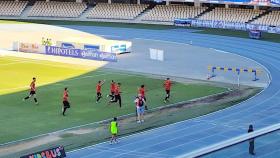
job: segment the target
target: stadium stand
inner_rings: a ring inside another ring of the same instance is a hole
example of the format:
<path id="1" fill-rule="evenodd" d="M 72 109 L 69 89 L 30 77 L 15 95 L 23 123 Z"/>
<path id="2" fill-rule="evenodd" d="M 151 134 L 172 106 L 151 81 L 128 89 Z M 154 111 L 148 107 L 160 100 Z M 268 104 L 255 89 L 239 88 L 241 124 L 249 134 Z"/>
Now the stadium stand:
<path id="1" fill-rule="evenodd" d="M 72 18 L 79 17 L 87 7 L 88 6 L 84 3 L 68 2 L 62 2 L 50 1 L 52 2 L 37 1 L 32 8 L 28 16 L 33 17 L 63 17 Z"/>
<path id="2" fill-rule="evenodd" d="M 199 17 L 200 20 L 214 20 L 232 22 L 236 22 L 243 23 L 247 22 L 252 19 L 256 17 L 262 13 L 266 11 L 262 10 L 244 9 L 238 8 L 215 8 L 211 11 L 206 13 Z"/>
<path id="3" fill-rule="evenodd" d="M 20 16 L 22 12 L 26 6 L 28 2 L 26 1 L 18 1 L 20 2 L 12 1 L 0 1 L 0 15 L 3 16 Z"/>
<path id="4" fill-rule="evenodd" d="M 270 12 L 270 13 L 259 18 L 252 22 L 252 24 L 268 25 L 273 26 L 280 26 L 280 11 L 274 11 Z"/>
<path id="5" fill-rule="evenodd" d="M 153 3 L 145 4 L 134 4 L 120 3 L 120 1 L 111 4 L 107 3 L 99 3 L 95 4 L 71 2 L 55 1 L 33 1 L 29 3 L 27 0 L 23 1 L 16 1 L 0 0 L 0 16 L 5 19 L 14 19 L 19 17 L 22 19 L 38 19 L 42 18 L 47 19 L 58 19 L 69 20 L 67 19 L 86 21 L 108 21 L 117 22 L 121 21 L 124 22 L 143 23 L 172 25 L 176 18 L 186 19 L 191 18 L 195 18 L 201 20 L 210 20 L 240 23 L 246 23 L 262 25 L 276 26 L 280 26 L 280 11 L 272 8 L 266 8 L 266 10 L 235 8 L 216 7 L 220 5 L 216 5 L 205 7 L 197 7 L 184 4 L 172 4 L 166 5 Z"/>
<path id="6" fill-rule="evenodd" d="M 193 18 L 205 11 L 208 8 L 206 7 L 197 7 L 182 5 L 167 5 L 169 6 L 163 5 L 158 5 L 144 15 L 141 20 L 144 21 L 157 21 L 168 22 L 172 22 L 177 18 Z"/>
<path id="7" fill-rule="evenodd" d="M 142 5 L 136 4 L 122 4 L 116 3 L 110 4 L 102 3 L 98 3 L 90 12 L 87 17 L 87 18 L 94 19 L 123 19 L 130 20 L 134 19 L 145 10 L 148 6 L 149 5 L 141 4 Z"/>

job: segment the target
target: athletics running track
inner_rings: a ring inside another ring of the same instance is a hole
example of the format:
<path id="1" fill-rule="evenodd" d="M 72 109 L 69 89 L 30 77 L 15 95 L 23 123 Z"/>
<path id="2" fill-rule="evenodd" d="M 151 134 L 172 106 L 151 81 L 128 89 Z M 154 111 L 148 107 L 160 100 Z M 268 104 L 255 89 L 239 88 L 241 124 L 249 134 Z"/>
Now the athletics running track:
<path id="1" fill-rule="evenodd" d="M 119 28 L 75 26 L 66 26 L 71 28 L 99 35 L 119 36 L 123 39 L 128 39 L 139 38 L 161 40 L 183 43 L 192 40 L 193 45 L 217 49 L 241 55 L 255 60 L 266 67 L 270 72 L 272 81 L 269 87 L 263 92 L 254 98 L 233 107 L 194 119 L 181 122 L 146 132 L 122 138 L 120 143 L 116 145 L 111 145 L 107 142 L 67 153 L 69 158 L 107 158 L 111 157 L 118 158 L 142 157 L 149 158 L 160 158 L 175 157 L 207 146 L 216 143 L 238 136 L 245 133 L 249 124 L 253 124 L 256 130 L 280 122 L 280 44 L 248 39 L 244 39 L 211 35 L 196 34 L 186 30 L 153 30 L 131 29 Z M 256 150 L 258 157 L 278 157 L 280 152 L 280 147 L 273 152 L 269 152 L 269 148 L 260 148 L 269 145 L 279 147 L 280 142 L 268 141 L 257 142 Z M 226 155 L 220 155 L 220 157 L 249 157 L 246 149 L 233 153 L 226 153 Z"/>

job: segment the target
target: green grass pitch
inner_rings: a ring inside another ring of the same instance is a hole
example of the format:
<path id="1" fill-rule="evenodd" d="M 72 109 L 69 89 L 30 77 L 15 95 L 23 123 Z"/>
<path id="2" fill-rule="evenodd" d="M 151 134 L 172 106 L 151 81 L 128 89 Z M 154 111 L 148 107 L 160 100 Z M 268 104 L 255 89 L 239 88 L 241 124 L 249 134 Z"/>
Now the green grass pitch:
<path id="1" fill-rule="evenodd" d="M 23 59 L 11 57 L 0 57 L 0 72 L 1 76 L 0 81 L 0 122 L 1 126 L 0 139 L 0 143 L 8 142 L 54 131 L 110 118 L 135 112 L 135 107 L 133 100 L 137 92 L 137 87 L 142 84 L 146 84 L 148 104 L 149 108 L 153 108 L 165 105 L 163 102 L 164 92 L 163 85 L 163 80 L 150 78 L 140 75 L 129 74 L 121 72 L 121 73 L 102 69 L 88 68 L 81 66 L 46 61 L 42 61 L 27 59 Z M 226 88 L 215 87 L 204 85 L 175 83 L 172 89 L 170 103 L 174 103 L 226 91 Z M 107 105 L 108 98 L 104 97 L 109 93 L 110 80 L 114 80 L 122 83 L 121 89 L 122 93 L 123 107 L 120 109 L 117 104 Z M 40 105 L 35 105 L 32 99 L 24 102 L 22 100 L 29 92 L 28 87 L 33 76 L 37 77 L 37 97 Z M 71 107 L 67 112 L 65 118 L 61 114 L 63 87 L 68 87 L 69 91 Z M 95 86 L 98 80 L 103 80 L 104 78 L 106 81 L 102 88 L 103 97 L 98 105 L 95 102 Z"/>

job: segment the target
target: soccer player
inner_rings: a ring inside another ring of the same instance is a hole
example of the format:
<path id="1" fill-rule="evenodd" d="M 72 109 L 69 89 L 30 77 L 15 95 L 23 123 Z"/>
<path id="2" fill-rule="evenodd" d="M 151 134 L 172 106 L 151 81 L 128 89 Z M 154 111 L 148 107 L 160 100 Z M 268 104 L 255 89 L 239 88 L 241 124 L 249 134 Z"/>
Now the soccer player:
<path id="1" fill-rule="evenodd" d="M 146 103 L 145 90 L 145 85 L 141 85 L 139 89 L 138 90 L 138 94 L 141 94 L 141 96 L 145 101 Z M 145 110 L 148 110 L 148 108 L 146 104 L 145 105 Z"/>
<path id="2" fill-rule="evenodd" d="M 97 96 L 96 103 L 100 102 L 99 101 L 102 97 L 101 88 L 102 86 L 105 82 L 105 80 L 101 81 L 98 81 L 98 82 L 96 86 L 96 90 Z"/>
<path id="3" fill-rule="evenodd" d="M 121 101 L 121 97 L 120 93 L 121 93 L 120 89 L 121 83 L 118 83 L 116 87 L 115 88 L 114 94 L 115 96 L 113 101 L 112 99 L 109 103 L 115 102 L 119 102 L 119 103 L 120 109 L 122 105 Z"/>
<path id="4" fill-rule="evenodd" d="M 36 96 L 36 84 L 35 86 L 36 79 L 34 76 L 30 85 L 30 92 L 29 96 L 26 97 L 22 100 L 24 101 L 32 97 L 33 97 L 36 105 L 38 105 L 38 102 Z"/>
<path id="5" fill-rule="evenodd" d="M 68 108 L 70 108 L 69 98 L 68 100 L 69 97 L 68 90 L 67 86 L 65 89 L 64 87 L 63 98 L 63 113 L 62 113 L 64 117 L 65 115 L 65 113 Z"/>
<path id="6" fill-rule="evenodd" d="M 136 105 L 137 117 L 137 123 L 141 123 L 144 122 L 144 115 L 145 107 L 144 109 L 145 101 L 141 94 L 138 94 L 138 97 L 134 100 L 136 101 L 134 101 Z"/>
<path id="7" fill-rule="evenodd" d="M 41 45 L 46 45 L 45 38 L 43 36 L 41 40 Z"/>
<path id="8" fill-rule="evenodd" d="M 114 80 L 112 80 L 110 86 L 110 93 L 112 94 L 106 96 L 109 97 L 110 96 L 111 97 L 111 101 L 112 101 L 114 100 L 114 96 L 116 84 Z"/>
<path id="9" fill-rule="evenodd" d="M 114 117 L 113 121 L 111 121 L 110 129 L 112 137 L 111 135 L 111 137 L 110 144 L 113 144 L 113 142 L 118 143 L 117 136 L 118 130 L 118 126 L 117 119 L 118 118 Z"/>
<path id="10" fill-rule="evenodd" d="M 166 92 L 166 96 L 164 100 L 164 103 L 166 103 L 170 97 L 171 83 L 170 78 L 166 78 L 166 79 L 164 83 L 165 90 Z"/>

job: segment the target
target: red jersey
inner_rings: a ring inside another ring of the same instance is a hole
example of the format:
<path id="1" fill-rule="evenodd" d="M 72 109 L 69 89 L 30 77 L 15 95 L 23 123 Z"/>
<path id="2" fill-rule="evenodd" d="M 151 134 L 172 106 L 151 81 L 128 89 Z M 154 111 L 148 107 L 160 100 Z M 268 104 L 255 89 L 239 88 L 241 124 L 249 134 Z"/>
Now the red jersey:
<path id="1" fill-rule="evenodd" d="M 165 88 L 165 90 L 170 90 L 171 88 L 171 81 L 170 80 L 166 80 L 164 84 Z"/>
<path id="2" fill-rule="evenodd" d="M 118 86 L 116 86 L 114 91 L 115 95 L 119 95 L 120 93 L 120 87 Z"/>
<path id="3" fill-rule="evenodd" d="M 101 90 L 101 84 L 99 82 L 96 86 L 96 92 L 99 92 L 100 94 Z"/>
<path id="4" fill-rule="evenodd" d="M 30 85 L 30 89 L 31 91 L 35 91 L 36 89 L 35 85 L 35 81 L 32 81 Z"/>
<path id="5" fill-rule="evenodd" d="M 111 83 L 110 87 L 110 91 L 113 92 L 115 91 L 115 87 L 116 87 L 115 83 Z"/>
<path id="6" fill-rule="evenodd" d="M 66 91 L 64 91 L 63 97 L 63 101 L 68 101 L 68 92 Z"/>
<path id="7" fill-rule="evenodd" d="M 139 95 L 140 93 L 143 98 L 145 95 L 145 88 L 144 87 L 142 88 L 143 87 L 139 88 Z"/>

